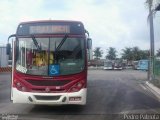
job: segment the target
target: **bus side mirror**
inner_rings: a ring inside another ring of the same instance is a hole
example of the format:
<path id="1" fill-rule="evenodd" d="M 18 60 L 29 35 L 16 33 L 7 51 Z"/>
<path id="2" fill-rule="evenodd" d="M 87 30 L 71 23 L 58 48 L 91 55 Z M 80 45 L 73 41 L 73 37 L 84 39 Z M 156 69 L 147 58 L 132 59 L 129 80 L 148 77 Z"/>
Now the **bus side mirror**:
<path id="1" fill-rule="evenodd" d="M 8 37 L 8 42 L 6 46 L 6 54 L 9 55 L 11 54 L 11 44 L 9 43 L 9 39 L 12 37 L 16 37 L 16 34 L 13 34 Z"/>
<path id="2" fill-rule="evenodd" d="M 87 40 L 87 49 L 91 49 L 92 47 L 92 40 L 93 39 L 89 38 Z"/>
<path id="3" fill-rule="evenodd" d="M 6 47 L 6 54 L 9 55 L 11 54 L 11 44 L 9 42 Z"/>

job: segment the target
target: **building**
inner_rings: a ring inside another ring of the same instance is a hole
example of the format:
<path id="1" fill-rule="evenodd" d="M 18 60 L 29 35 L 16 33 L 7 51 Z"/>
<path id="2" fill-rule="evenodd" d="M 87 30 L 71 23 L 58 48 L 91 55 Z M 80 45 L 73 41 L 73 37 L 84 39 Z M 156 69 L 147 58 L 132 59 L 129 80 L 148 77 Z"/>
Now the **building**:
<path id="1" fill-rule="evenodd" d="M 0 46 L 0 67 L 8 67 L 8 58 L 9 58 L 7 54 L 6 56 L 6 46 Z"/>

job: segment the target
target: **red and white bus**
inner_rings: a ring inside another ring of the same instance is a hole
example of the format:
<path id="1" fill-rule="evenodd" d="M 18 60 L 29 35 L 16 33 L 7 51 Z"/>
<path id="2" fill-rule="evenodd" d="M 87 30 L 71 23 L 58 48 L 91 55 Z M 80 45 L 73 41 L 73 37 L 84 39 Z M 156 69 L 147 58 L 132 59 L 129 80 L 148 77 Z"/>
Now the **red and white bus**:
<path id="1" fill-rule="evenodd" d="M 8 38 L 7 50 L 7 54 L 11 54 L 11 45 L 9 42 L 10 38 L 14 37 L 15 38 L 12 43 L 12 56 L 13 60 L 12 65 L 12 75 L 11 96 L 11 100 L 13 100 L 13 103 L 43 104 L 48 104 L 52 105 L 59 104 L 73 104 L 84 105 L 86 104 L 87 86 L 87 57 L 88 51 L 91 47 L 91 40 L 89 37 L 89 33 L 86 31 L 82 22 L 76 21 L 61 21 L 49 20 L 47 21 L 35 21 L 23 22 L 19 24 L 17 29 L 16 34 L 10 35 Z"/>

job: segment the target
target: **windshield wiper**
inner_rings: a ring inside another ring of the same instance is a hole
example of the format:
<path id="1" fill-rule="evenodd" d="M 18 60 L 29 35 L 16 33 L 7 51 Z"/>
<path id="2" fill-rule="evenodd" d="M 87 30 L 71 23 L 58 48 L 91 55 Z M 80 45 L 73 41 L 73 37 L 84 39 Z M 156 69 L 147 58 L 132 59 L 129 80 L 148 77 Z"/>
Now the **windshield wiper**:
<path id="1" fill-rule="evenodd" d="M 31 37 L 35 46 L 36 46 L 37 50 L 40 51 L 41 49 L 41 45 L 39 45 L 36 39 L 32 34 Z"/>
<path id="2" fill-rule="evenodd" d="M 59 44 L 55 49 L 55 53 L 56 63 L 58 63 L 58 57 L 57 59 L 58 53 L 58 52 L 68 37 L 68 34 L 65 34 L 65 35 Z"/>
<path id="3" fill-rule="evenodd" d="M 60 43 L 55 50 L 55 52 L 60 50 L 60 49 L 64 43 L 67 38 L 68 38 L 68 34 L 65 34 L 65 35 Z"/>

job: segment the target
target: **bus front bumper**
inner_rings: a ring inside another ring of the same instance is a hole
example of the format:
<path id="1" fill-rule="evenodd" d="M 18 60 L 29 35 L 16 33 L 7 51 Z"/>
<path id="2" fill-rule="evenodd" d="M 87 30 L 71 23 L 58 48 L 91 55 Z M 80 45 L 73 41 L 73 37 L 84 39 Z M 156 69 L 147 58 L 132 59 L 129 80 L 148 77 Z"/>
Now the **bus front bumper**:
<path id="1" fill-rule="evenodd" d="M 51 105 L 56 105 L 71 104 L 84 105 L 86 104 L 86 100 L 87 90 L 88 89 L 84 88 L 77 92 L 65 93 L 38 93 L 24 92 L 20 91 L 15 88 L 12 89 L 13 95 L 13 103 L 23 103 L 34 104 Z"/>

